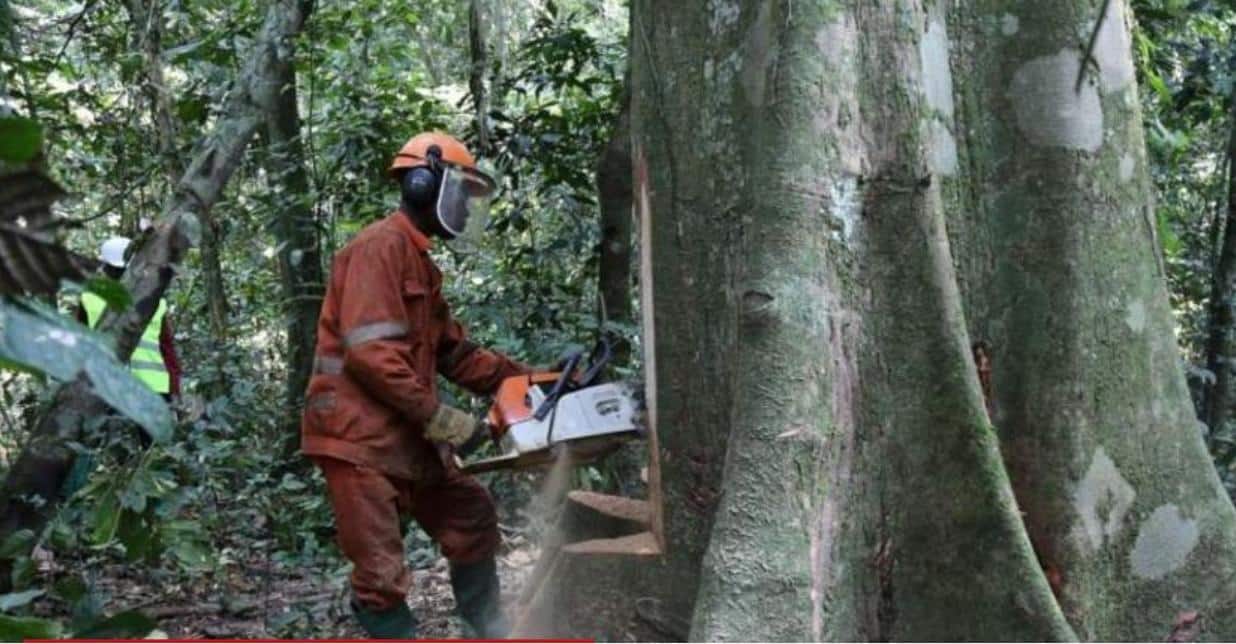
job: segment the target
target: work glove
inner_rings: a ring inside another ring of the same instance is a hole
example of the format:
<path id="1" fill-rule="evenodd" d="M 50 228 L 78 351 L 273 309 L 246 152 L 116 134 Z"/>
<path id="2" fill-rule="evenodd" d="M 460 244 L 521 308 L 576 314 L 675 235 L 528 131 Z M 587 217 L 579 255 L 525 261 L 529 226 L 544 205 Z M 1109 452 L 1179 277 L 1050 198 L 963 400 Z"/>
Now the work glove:
<path id="1" fill-rule="evenodd" d="M 465 457 L 481 445 L 488 433 L 485 425 L 470 414 L 449 406 L 440 404 L 426 425 L 426 437 L 434 444 L 438 457 L 448 476 L 452 476 L 458 473 L 460 462 L 457 454 Z"/>
<path id="2" fill-rule="evenodd" d="M 435 443 L 446 443 L 458 448 L 473 439 L 475 435 L 483 433 L 484 425 L 477 419 L 470 414 L 447 405 L 440 404 L 426 425 L 425 434 L 426 438 Z"/>

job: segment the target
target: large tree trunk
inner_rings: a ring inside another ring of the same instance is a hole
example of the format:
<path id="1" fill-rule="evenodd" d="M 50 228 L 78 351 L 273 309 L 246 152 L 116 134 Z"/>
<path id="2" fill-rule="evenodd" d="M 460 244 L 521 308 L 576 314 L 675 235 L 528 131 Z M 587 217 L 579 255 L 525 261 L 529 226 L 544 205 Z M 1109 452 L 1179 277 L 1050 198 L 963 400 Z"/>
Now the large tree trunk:
<path id="1" fill-rule="evenodd" d="M 1227 426 L 1236 402 L 1236 323 L 1236 91 L 1233 91 L 1229 120 L 1230 136 L 1227 154 L 1228 160 L 1228 197 L 1225 224 L 1220 220 L 1214 225 L 1224 231 L 1214 272 L 1210 304 L 1209 335 L 1206 348 L 1207 366 L 1215 378 L 1204 387 L 1202 418 L 1207 424 L 1212 438 L 1222 436 L 1230 438 Z M 1219 453 L 1222 464 L 1229 464 L 1236 450 L 1223 448 Z"/>
<path id="2" fill-rule="evenodd" d="M 1236 615 L 1229 608 L 1236 595 L 1236 514 L 1215 473 L 1196 421 L 1180 366 L 1156 233 L 1132 57 L 1127 4 L 1055 0 L 1036 3 L 984 0 L 955 10 L 953 24 L 962 36 L 955 49 L 958 115 L 953 131 L 963 133 L 955 205 L 951 211 L 970 329 L 992 346 L 995 422 L 1029 535 L 1077 634 L 1086 639 L 1153 639 L 1163 637 L 1179 612 L 1197 610 L 1213 637 L 1236 637 Z M 1090 32 L 1100 27 L 1082 83 L 1077 34 Z"/>
<path id="3" fill-rule="evenodd" d="M 117 356 L 124 360 L 131 354 L 173 275 L 173 269 L 200 234 L 199 216 L 214 205 L 267 112 L 274 110 L 280 86 L 274 72 L 281 57 L 286 56 L 312 5 L 308 0 L 279 0 L 271 5 L 259 36 L 211 133 L 200 143 L 152 235 L 137 251 L 123 277 L 134 305 L 122 314 L 107 313 L 99 326 L 102 332 L 116 334 Z M 40 532 L 60 504 L 62 483 L 75 458 L 69 443 L 79 441 L 87 423 L 106 413 L 106 406 L 93 394 L 89 383 L 81 379 L 62 386 L 32 429 L 29 440 L 0 487 L 0 542 L 22 528 Z M 0 562 L 0 589 L 10 584 L 9 561 Z"/>
<path id="4" fill-rule="evenodd" d="M 613 635 L 584 603 L 602 596 L 621 620 L 657 601 L 662 624 L 689 621 L 692 640 L 838 639 L 1163 639 L 1182 612 L 1199 611 L 1205 636 L 1234 638 L 1236 522 L 1188 408 L 1154 236 L 1124 0 L 1113 0 L 1080 89 L 1081 47 L 1099 16 L 1089 0 L 968 0 L 950 5 L 853 1 L 830 5 L 771 0 L 682 4 L 636 0 L 632 8 L 635 207 L 651 235 L 640 242 L 652 265 L 649 358 L 665 483 L 667 554 L 653 562 L 584 561 L 559 573 L 564 591 L 552 593 L 554 635 Z M 981 386 L 971 349 L 980 342 L 983 356 L 992 387 Z"/>
<path id="5" fill-rule="evenodd" d="M 301 135 L 293 54 L 289 52 L 280 62 L 276 73 L 281 89 L 275 111 L 268 116 L 266 132 L 270 148 L 270 175 L 278 187 L 275 192 L 280 198 L 274 230 L 280 248 L 279 265 L 286 320 L 287 383 L 284 415 L 280 423 L 280 435 L 285 442 L 284 454 L 292 456 L 299 447 L 299 425 L 304 395 L 311 372 L 316 341 L 316 331 L 324 284 L 318 225 L 311 199 L 310 183 L 305 164 L 305 148 Z"/>

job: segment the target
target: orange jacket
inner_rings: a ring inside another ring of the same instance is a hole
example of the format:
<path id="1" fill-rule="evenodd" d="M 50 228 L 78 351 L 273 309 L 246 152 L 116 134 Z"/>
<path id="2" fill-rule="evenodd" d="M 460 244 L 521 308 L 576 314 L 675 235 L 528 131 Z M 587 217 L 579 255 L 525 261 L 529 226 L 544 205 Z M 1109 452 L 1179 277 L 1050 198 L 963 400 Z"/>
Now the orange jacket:
<path id="1" fill-rule="evenodd" d="M 302 421 L 302 453 L 309 456 L 326 456 L 372 467 L 389 475 L 417 481 L 440 467 L 431 444 L 423 437 L 424 426 L 438 405 L 436 373 L 480 395 L 492 394 L 506 377 L 528 372 L 528 368 L 498 353 L 484 349 L 469 341 L 462 326 L 453 319 L 441 293 L 442 275 L 428 254 L 432 242 L 400 210 L 368 227 L 335 256 L 319 320 L 314 372 L 310 381 Z"/>

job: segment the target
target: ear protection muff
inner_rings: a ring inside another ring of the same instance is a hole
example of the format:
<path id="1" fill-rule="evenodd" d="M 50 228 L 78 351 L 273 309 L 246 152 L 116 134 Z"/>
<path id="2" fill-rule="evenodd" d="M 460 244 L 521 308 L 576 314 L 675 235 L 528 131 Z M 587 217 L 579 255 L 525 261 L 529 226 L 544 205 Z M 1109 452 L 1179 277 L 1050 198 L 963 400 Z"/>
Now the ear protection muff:
<path id="1" fill-rule="evenodd" d="M 435 205 L 441 186 L 442 173 L 441 148 L 433 144 L 428 150 L 426 156 L 427 165 L 416 167 L 406 171 L 401 181 L 401 191 L 404 202 L 412 209 L 421 210 Z"/>

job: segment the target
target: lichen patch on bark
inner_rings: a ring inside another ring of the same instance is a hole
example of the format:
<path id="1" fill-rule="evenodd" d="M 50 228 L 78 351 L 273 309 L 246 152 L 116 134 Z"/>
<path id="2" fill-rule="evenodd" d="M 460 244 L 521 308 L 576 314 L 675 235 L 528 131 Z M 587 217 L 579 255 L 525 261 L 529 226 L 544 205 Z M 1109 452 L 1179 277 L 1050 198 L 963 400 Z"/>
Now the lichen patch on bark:
<path id="1" fill-rule="evenodd" d="M 1015 110 L 1019 129 L 1030 142 L 1038 146 L 1056 147 L 1097 152 L 1103 143 L 1103 111 L 1098 91 L 1092 83 L 1084 83 L 1079 91 L 1076 87 L 1076 78 L 1080 63 L 1080 55 L 1076 49 L 1066 48 L 1053 55 L 1036 58 L 1022 65 L 1015 74 L 1008 92 L 1008 96 Z"/>
<path id="2" fill-rule="evenodd" d="M 1145 305 L 1140 299 L 1129 302 L 1126 308 L 1126 314 L 1125 321 L 1127 326 L 1135 333 L 1140 333 L 1145 330 L 1147 319 L 1147 313 Z"/>
<path id="3" fill-rule="evenodd" d="M 738 23 L 741 13 L 740 3 L 735 0 L 710 0 L 708 4 L 709 12 L 709 24 L 711 32 L 714 36 L 721 35 L 723 31 L 732 27 Z"/>
<path id="4" fill-rule="evenodd" d="M 845 175 L 836 179 L 829 184 L 829 212 L 833 225 L 832 240 L 838 242 L 845 243 L 854 238 L 860 221 L 862 204 L 861 191 L 857 177 L 852 175 Z"/>
<path id="5" fill-rule="evenodd" d="M 1198 543 L 1199 531 L 1196 520 L 1184 517 L 1176 504 L 1167 504 L 1156 508 L 1142 524 L 1130 555 L 1130 561 L 1134 575 L 1144 579 L 1159 579 L 1182 567 Z"/>
<path id="6" fill-rule="evenodd" d="M 1111 0 L 1096 39 L 1093 54 L 1099 68 L 1104 93 L 1111 93 L 1124 89 L 1135 79 L 1135 72 L 1131 51 L 1131 38 L 1128 30 L 1123 0 Z"/>
<path id="7" fill-rule="evenodd" d="M 944 17 L 941 8 L 935 7 L 929 11 L 925 32 L 919 43 L 919 51 L 923 89 L 929 109 L 930 131 L 928 158 L 932 172 L 943 175 L 955 175 L 957 170 L 957 146 L 950 127 L 954 117 L 954 90 L 950 62 L 950 42 Z"/>
<path id="8" fill-rule="evenodd" d="M 1132 152 L 1126 152 L 1120 161 L 1119 168 L 1119 175 L 1121 182 L 1127 182 L 1133 178 L 1136 168 L 1136 159 Z"/>
<path id="9" fill-rule="evenodd" d="M 931 126 L 931 144 L 929 158 L 932 170 L 939 175 L 952 176 L 956 174 L 958 169 L 958 153 L 956 141 L 946 125 L 938 119 L 934 119 Z"/>
<path id="10" fill-rule="evenodd" d="M 937 10 L 932 10 L 929 15 L 925 32 L 919 43 L 919 50 L 922 67 L 923 86 L 928 106 L 945 118 L 952 119 L 954 111 L 953 84 L 949 59 L 950 43 L 944 18 Z"/>
<path id="11" fill-rule="evenodd" d="M 1015 14 L 1006 14 L 1002 16 L 1001 23 L 1001 33 L 1005 36 L 1012 36 L 1017 34 L 1020 30 L 1020 19 Z"/>
<path id="12" fill-rule="evenodd" d="M 1132 505 L 1136 495 L 1134 488 L 1124 477 L 1102 447 L 1098 447 L 1088 470 L 1074 492 L 1074 506 L 1081 519 L 1087 544 L 1094 550 L 1099 549 L 1106 540 L 1116 537 L 1123 527 L 1124 519 Z"/>

